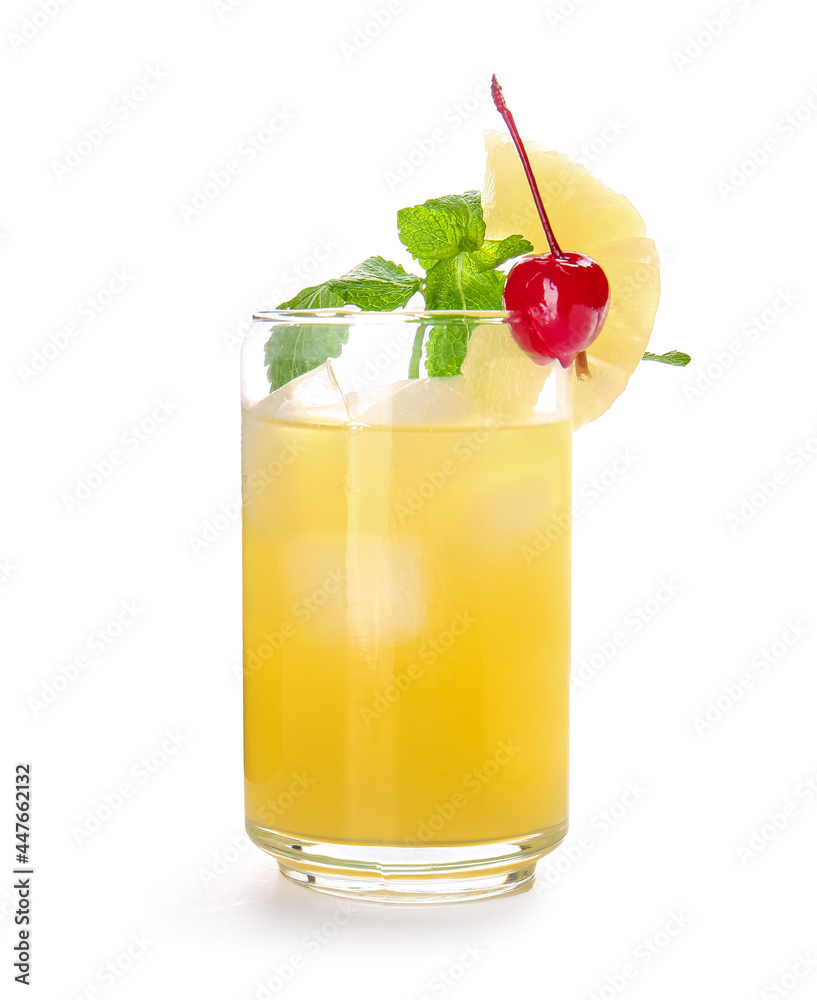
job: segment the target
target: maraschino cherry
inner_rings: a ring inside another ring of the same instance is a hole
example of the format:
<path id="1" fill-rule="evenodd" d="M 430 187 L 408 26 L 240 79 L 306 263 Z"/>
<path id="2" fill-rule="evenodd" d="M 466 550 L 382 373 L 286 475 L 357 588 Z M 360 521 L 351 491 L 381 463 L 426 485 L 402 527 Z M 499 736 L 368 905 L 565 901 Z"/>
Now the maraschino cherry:
<path id="1" fill-rule="evenodd" d="M 599 264 L 583 253 L 562 251 L 553 233 L 527 154 L 512 116 L 506 104 L 495 74 L 492 78 L 492 96 L 497 109 L 505 121 L 521 160 L 550 249 L 549 253 L 528 255 L 513 264 L 506 280 L 503 298 L 506 310 L 517 315 L 510 319 L 511 329 L 519 345 L 539 363 L 550 363 L 556 358 L 564 368 L 577 358 L 577 373 L 582 377 L 588 373 L 585 349 L 598 337 L 607 315 L 610 299 L 608 280 Z"/>

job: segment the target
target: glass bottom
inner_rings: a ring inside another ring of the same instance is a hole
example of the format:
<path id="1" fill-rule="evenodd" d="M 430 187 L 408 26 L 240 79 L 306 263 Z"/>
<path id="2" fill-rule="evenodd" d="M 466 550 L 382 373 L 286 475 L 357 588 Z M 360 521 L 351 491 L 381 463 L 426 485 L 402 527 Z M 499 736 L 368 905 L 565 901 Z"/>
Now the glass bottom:
<path id="1" fill-rule="evenodd" d="M 316 891 L 339 896 L 388 902 L 415 903 L 456 902 L 497 896 L 522 891 L 532 885 L 536 862 L 559 845 L 567 833 L 567 822 L 512 841 L 474 844 L 409 847 L 343 844 L 301 840 L 248 821 L 246 826 L 249 837 L 260 848 L 275 857 L 284 876 L 291 881 Z"/>

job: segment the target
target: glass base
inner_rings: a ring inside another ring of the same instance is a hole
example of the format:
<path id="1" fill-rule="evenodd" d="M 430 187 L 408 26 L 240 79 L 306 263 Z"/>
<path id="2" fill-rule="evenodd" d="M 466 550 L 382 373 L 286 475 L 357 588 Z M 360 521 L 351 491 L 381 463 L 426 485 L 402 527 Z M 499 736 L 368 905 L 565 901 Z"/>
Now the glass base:
<path id="1" fill-rule="evenodd" d="M 302 840 L 258 825 L 248 820 L 246 826 L 249 837 L 260 848 L 275 857 L 284 876 L 291 881 L 316 891 L 339 896 L 377 901 L 411 903 L 457 902 L 518 892 L 530 887 L 534 878 L 536 861 L 556 848 L 566 836 L 567 822 L 508 842 L 410 847 L 344 844 Z"/>

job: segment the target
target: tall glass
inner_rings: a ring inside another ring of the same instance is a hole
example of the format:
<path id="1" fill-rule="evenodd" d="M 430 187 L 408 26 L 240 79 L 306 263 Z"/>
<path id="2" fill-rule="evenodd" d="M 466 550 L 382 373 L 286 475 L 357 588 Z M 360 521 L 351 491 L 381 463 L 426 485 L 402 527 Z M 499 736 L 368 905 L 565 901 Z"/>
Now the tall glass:
<path id="1" fill-rule="evenodd" d="M 243 348 L 243 485 L 245 757 L 247 831 L 253 842 L 276 858 L 285 877 L 313 888 L 342 895 L 419 902 L 494 895 L 520 888 L 532 879 L 536 860 L 558 846 L 567 828 L 572 369 L 538 365 L 515 346 L 505 313 L 453 312 L 376 313 L 331 310 L 258 314 Z"/>

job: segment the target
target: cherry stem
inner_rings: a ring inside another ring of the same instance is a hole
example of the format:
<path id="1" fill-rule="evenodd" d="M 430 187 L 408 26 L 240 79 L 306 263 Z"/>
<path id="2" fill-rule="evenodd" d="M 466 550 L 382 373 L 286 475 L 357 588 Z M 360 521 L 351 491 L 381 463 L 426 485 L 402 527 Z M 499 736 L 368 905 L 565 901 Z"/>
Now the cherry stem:
<path id="1" fill-rule="evenodd" d="M 564 254 L 560 248 L 552 230 L 530 162 L 512 115 L 506 104 L 501 88 L 494 74 L 492 78 L 491 91 L 494 103 L 508 128 L 517 151 L 522 162 L 526 177 L 531 190 L 536 208 L 543 226 L 551 253 L 558 258 L 563 258 Z"/>
<path id="2" fill-rule="evenodd" d="M 590 376 L 589 368 L 586 351 L 581 351 L 576 355 L 575 362 L 575 370 L 578 379 L 584 381 L 586 377 Z"/>

